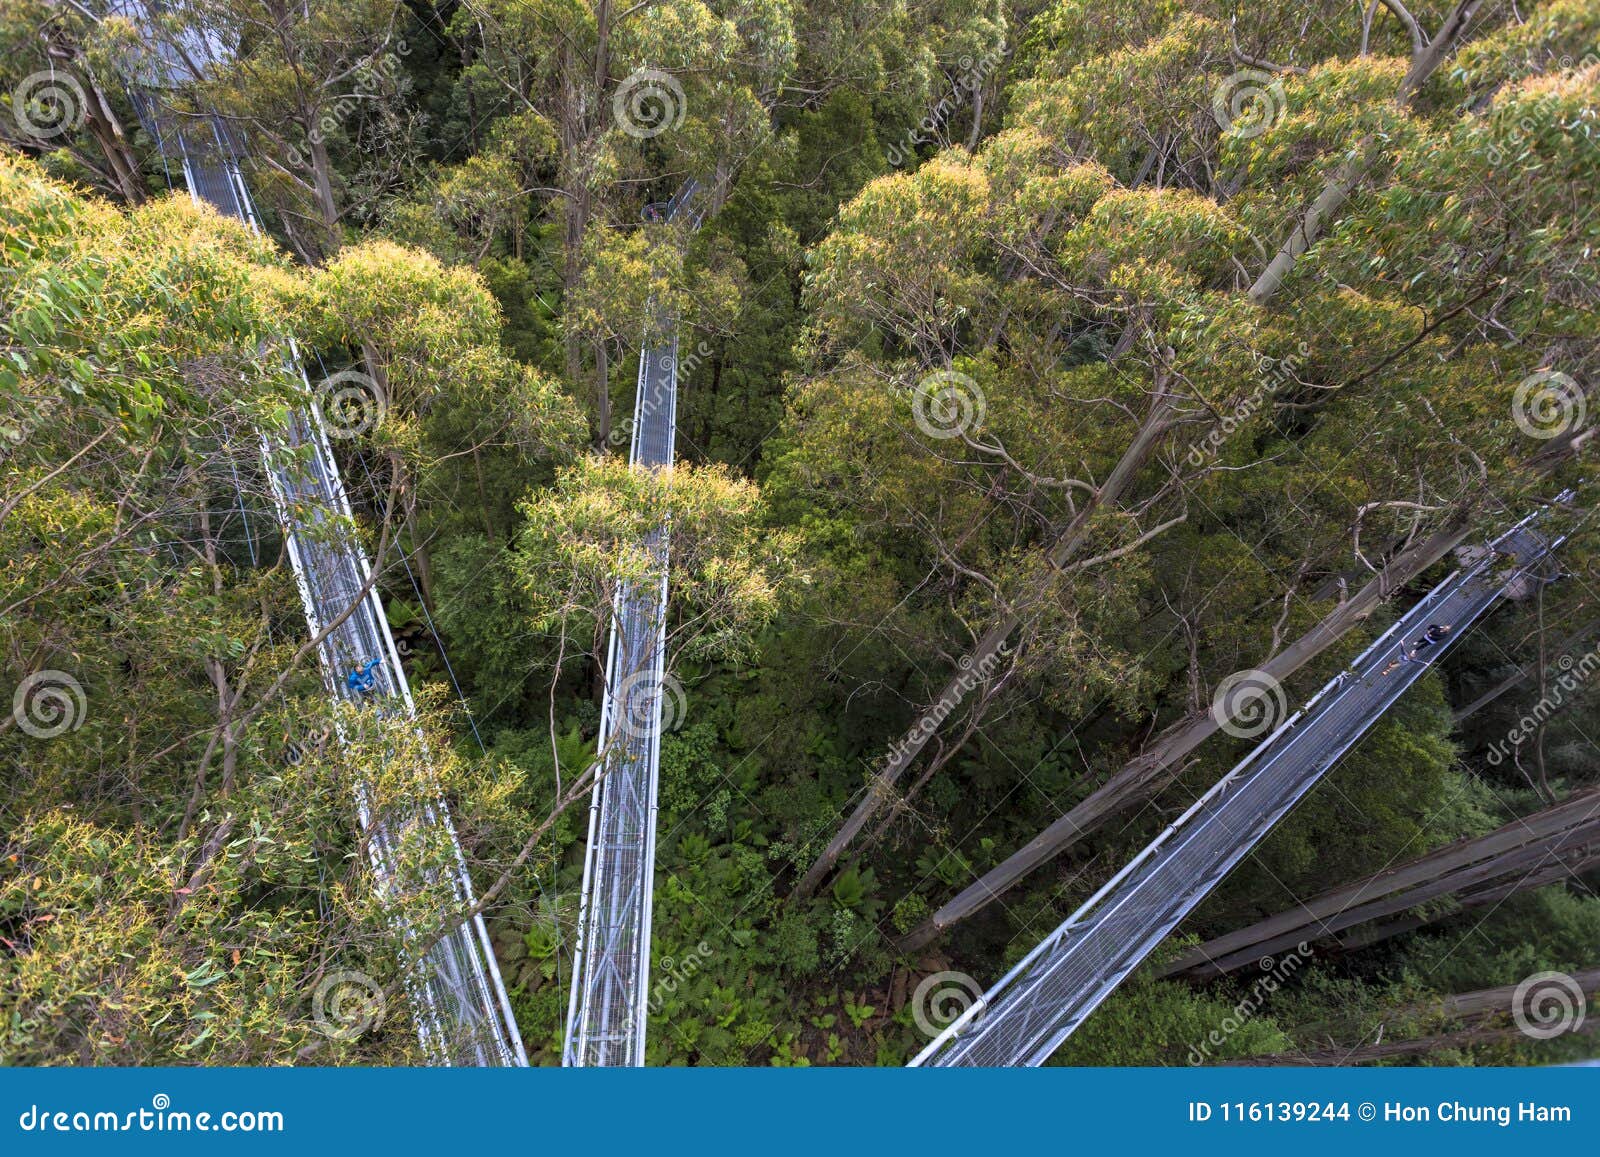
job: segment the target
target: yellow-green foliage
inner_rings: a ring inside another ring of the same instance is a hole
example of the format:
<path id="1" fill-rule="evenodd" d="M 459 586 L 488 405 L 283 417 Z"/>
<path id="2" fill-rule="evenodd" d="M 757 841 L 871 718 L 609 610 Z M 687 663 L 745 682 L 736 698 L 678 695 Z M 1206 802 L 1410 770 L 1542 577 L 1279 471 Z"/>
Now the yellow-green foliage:
<path id="1" fill-rule="evenodd" d="M 864 327 L 880 326 L 909 346 L 925 353 L 936 349 L 963 317 L 977 306 L 985 284 L 969 264 L 983 243 L 982 223 L 989 202 L 988 177 L 964 152 L 951 150 L 913 172 L 878 178 L 841 210 L 839 227 L 813 252 L 806 282 L 806 301 L 815 311 L 817 329 L 831 339 L 856 334 Z"/>
<path id="2" fill-rule="evenodd" d="M 1211 93 L 1215 79 L 1207 66 L 1220 57 L 1226 34 L 1221 24 L 1186 14 L 1149 42 L 1109 53 L 1059 76 L 1018 84 L 1010 123 L 1033 126 L 1077 153 L 1093 156 L 1125 180 L 1131 180 L 1153 141 L 1172 138 L 1206 140 L 1217 132 L 1211 109 Z"/>
<path id="3" fill-rule="evenodd" d="M 727 660 L 752 654 L 756 636 L 780 606 L 781 582 L 794 562 L 795 540 L 791 532 L 763 528 L 764 510 L 757 486 L 716 465 L 657 471 L 633 468 L 615 457 L 587 456 L 563 470 L 552 489 L 530 495 L 521 506 L 527 520 L 517 562 L 540 629 L 568 631 L 575 622 L 596 630 L 606 625 L 606 612 L 622 584 L 658 581 L 661 562 L 646 541 L 665 525 L 669 530 L 671 570 L 668 650 Z"/>
<path id="4" fill-rule="evenodd" d="M 1534 75 L 1590 64 L 1600 59 L 1600 9 L 1588 0 L 1543 0 L 1529 14 L 1525 22 L 1513 22 L 1461 47 L 1448 74 L 1448 93 L 1464 101 L 1492 94 L 1499 86 Z"/>

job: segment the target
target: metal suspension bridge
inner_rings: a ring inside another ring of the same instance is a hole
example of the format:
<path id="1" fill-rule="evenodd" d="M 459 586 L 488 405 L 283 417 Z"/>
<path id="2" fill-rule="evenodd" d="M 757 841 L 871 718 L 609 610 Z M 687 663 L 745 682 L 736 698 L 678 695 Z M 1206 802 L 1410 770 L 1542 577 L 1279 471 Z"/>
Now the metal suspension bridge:
<path id="1" fill-rule="evenodd" d="M 1540 581 L 1539 571 L 1562 540 L 1548 541 L 1532 528 L 1539 515 L 1531 515 L 1497 538 L 1478 561 L 1449 575 L 1262 742 L 916 1056 L 910 1066 L 1039 1066 L 1223 878 L 1465 631 L 1512 589 Z M 1450 626 L 1449 634 L 1415 654 L 1412 639 L 1435 623 Z"/>
<path id="2" fill-rule="evenodd" d="M 616 597 L 608 647 L 598 755 L 600 766 L 591 800 L 577 939 L 562 1061 L 567 1066 L 643 1066 L 647 1025 L 650 952 L 667 598 L 668 528 L 665 520 L 646 537 L 645 546 L 655 565 L 648 580 L 623 584 Z M 676 317 L 652 317 L 640 355 L 630 451 L 631 467 L 665 473 L 672 471 L 676 428 L 677 349 Z M 646 209 L 647 220 L 698 226 L 699 216 L 691 206 L 698 186 L 692 177 L 669 202 Z"/>
<path id="3" fill-rule="evenodd" d="M 284 434 L 261 443 L 276 515 L 282 528 L 311 637 L 327 634 L 317 649 L 324 685 L 330 697 L 373 711 L 414 713 L 414 704 L 369 561 L 354 534 L 352 511 L 316 405 L 291 415 Z M 407 917 L 394 916 L 400 939 L 420 1043 L 432 1063 L 445 1065 L 526 1066 L 527 1060 L 481 914 L 475 914 L 429 946 L 430 932 Z M 154 93 L 191 73 L 190 64 L 216 60 L 224 50 L 219 43 L 191 38 L 179 48 L 152 34 L 150 67 L 133 84 L 132 97 L 141 121 L 169 165 L 174 151 L 191 197 L 260 230 L 241 164 L 243 153 L 219 116 L 174 117 L 163 112 Z M 477 900 L 445 801 L 434 796 L 378 811 L 365 786 L 357 785 L 357 805 L 374 875 L 387 895 L 399 898 L 419 887 L 446 888 L 455 911 L 472 911 Z M 412 867 L 417 853 L 407 850 L 421 832 L 448 843 L 448 863 L 442 871 Z M 115 10 L 134 21 L 153 28 L 152 14 L 140 0 L 123 0 Z M 290 355 L 310 400 L 312 392 L 291 340 Z"/>
<path id="4" fill-rule="evenodd" d="M 1535 514 L 1503 533 L 1482 557 L 1448 576 L 1285 721 L 911 1061 L 911 1067 L 1041 1065 L 1448 649 L 1513 588 L 1535 582 L 1562 539 L 1548 540 L 1534 529 Z M 664 665 L 669 526 L 665 518 L 643 543 L 655 564 L 650 578 L 621 586 L 613 610 L 572 980 L 562 1063 L 571 1066 L 644 1064 Z M 274 502 L 313 636 L 353 607 L 318 648 L 325 685 L 334 698 L 414 708 L 366 555 L 350 535 L 351 510 L 316 407 L 307 407 L 275 444 L 263 443 Z M 473 917 L 430 948 L 410 970 L 419 1035 L 430 1058 L 443 1064 L 527 1064 L 481 915 Z M 215 116 L 173 121 L 136 90 L 140 119 L 164 151 L 175 147 L 190 194 L 259 229 L 236 146 L 224 122 Z M 629 457 L 633 468 L 670 473 L 674 458 L 678 351 L 674 317 L 653 316 L 640 355 Z M 443 800 L 424 800 L 412 815 L 374 815 L 358 789 L 360 815 L 379 881 L 404 890 L 398 840 L 416 824 L 443 830 L 454 849 L 450 886 L 461 909 L 474 906 L 472 887 Z M 692 178 L 670 201 L 647 209 L 647 220 L 698 225 Z M 162 66 L 217 57 L 221 46 L 204 42 L 161 54 Z M 1413 656 L 1411 639 L 1438 622 L 1451 625 L 1451 634 Z M 366 665 L 372 690 L 354 690 L 344 673 Z M 136 19 L 146 11 L 140 0 L 121 0 L 120 11 Z M 418 943 L 418 929 L 401 926 L 402 942 Z"/>

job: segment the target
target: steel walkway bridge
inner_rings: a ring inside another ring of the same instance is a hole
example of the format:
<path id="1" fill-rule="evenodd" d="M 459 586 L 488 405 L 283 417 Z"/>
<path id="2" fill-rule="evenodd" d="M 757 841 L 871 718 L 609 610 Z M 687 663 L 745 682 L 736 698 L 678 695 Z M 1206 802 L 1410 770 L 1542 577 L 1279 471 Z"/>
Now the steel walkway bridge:
<path id="1" fill-rule="evenodd" d="M 606 663 L 606 681 L 597 758 L 601 768 L 592 791 L 577 939 L 563 1053 L 564 1066 L 643 1066 L 646 1036 L 667 598 L 668 528 L 665 521 L 644 542 L 655 569 L 647 581 L 623 584 L 616 595 Z M 676 318 L 652 318 L 640 355 L 629 462 L 636 469 L 671 472 L 674 457 L 677 373 Z M 698 225 L 698 216 L 690 206 L 698 185 L 691 178 L 669 202 L 646 209 L 646 220 Z"/>
<path id="2" fill-rule="evenodd" d="M 1536 514 L 1507 530 L 1477 562 L 1451 574 L 1262 742 L 911 1061 L 912 1066 L 987 1066 L 1040 1065 L 1418 679 L 1510 589 L 1535 582 L 1559 539 L 1550 543 L 1532 529 Z M 1449 624 L 1452 632 L 1410 661 L 1401 661 L 1415 639 L 1432 624 Z"/>
<path id="3" fill-rule="evenodd" d="M 373 711 L 414 713 L 413 701 L 368 559 L 355 534 L 351 507 L 316 406 L 312 404 L 289 418 L 286 434 L 261 443 L 277 517 L 283 531 L 311 636 L 315 638 L 344 615 L 318 647 L 323 684 L 331 697 Z M 526 1057 L 482 917 L 475 914 L 428 947 L 435 931 L 395 916 L 403 951 L 416 947 L 404 966 L 419 1039 L 430 1062 L 443 1065 L 526 1066 Z M 134 82 L 132 96 L 141 120 L 170 165 L 174 152 L 191 196 L 259 231 L 259 224 L 241 168 L 242 152 L 220 117 L 175 117 L 162 113 L 157 93 L 175 78 L 192 75 L 186 62 L 208 62 L 223 51 L 216 42 L 186 42 L 181 52 L 151 36 L 152 67 Z M 358 812 L 375 878 L 386 896 L 401 897 L 420 888 L 449 892 L 454 911 L 471 911 L 477 901 L 445 801 L 433 797 L 375 814 L 367 789 L 357 786 Z M 422 836 L 447 841 L 449 865 L 443 872 L 416 869 L 414 844 Z M 141 24 L 148 14 L 138 0 L 123 0 L 119 12 Z M 289 348 L 309 400 L 313 395 L 291 340 Z M 348 673 L 363 668 L 371 684 L 352 688 Z"/>

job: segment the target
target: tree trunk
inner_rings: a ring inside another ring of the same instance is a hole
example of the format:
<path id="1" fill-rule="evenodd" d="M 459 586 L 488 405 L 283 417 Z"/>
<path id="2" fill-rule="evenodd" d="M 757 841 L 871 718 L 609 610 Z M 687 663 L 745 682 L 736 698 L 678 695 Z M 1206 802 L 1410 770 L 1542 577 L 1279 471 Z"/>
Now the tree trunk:
<path id="1" fill-rule="evenodd" d="M 1353 1048 L 1276 1054 L 1226 1060 L 1227 1065 L 1256 1066 L 1303 1066 L 1336 1067 L 1429 1054 L 1445 1049 L 1457 1049 L 1473 1045 L 1526 1042 L 1530 1039 L 1520 1028 L 1480 1026 L 1406 1041 L 1393 1041 Z M 1600 1028 L 1600 1018 L 1576 1027 L 1571 1031 L 1592 1033 Z"/>
<path id="2" fill-rule="evenodd" d="M 1544 883 L 1587 869 L 1600 855 L 1600 791 L 1600 787 L 1576 794 L 1564 802 L 1512 822 L 1484 836 L 1464 840 L 1305 901 L 1291 909 L 1205 943 L 1166 967 L 1160 975 L 1200 979 L 1217 977 L 1284 947 L 1331 936 L 1367 921 L 1397 915 L 1423 903 L 1470 889 L 1483 890 L 1502 886 L 1508 876 L 1516 875 L 1512 892 L 1537 878 Z M 1352 947 L 1362 946 L 1375 938 L 1352 940 Z"/>
<path id="3" fill-rule="evenodd" d="M 1524 682 L 1536 673 L 1536 667 L 1532 665 L 1519 669 L 1471 702 L 1453 714 L 1453 722 L 1458 724 Z M 1565 638 L 1557 645 L 1558 654 L 1567 656 L 1578 643 L 1590 641 L 1600 627 L 1600 620 L 1592 620 Z"/>
<path id="4" fill-rule="evenodd" d="M 95 138 L 105 156 L 118 191 L 129 204 L 135 205 L 143 203 L 145 197 L 139 164 L 127 142 L 119 121 L 99 85 L 85 68 L 87 96 L 86 121 L 88 129 Z"/>
<path id="5" fill-rule="evenodd" d="M 1230 1065 L 1313 1066 L 1338 1066 L 1431 1053 L 1444 1048 L 1458 1048 L 1466 1045 L 1528 1039 L 1520 1028 L 1496 1024 L 1514 1014 L 1518 985 L 1507 985 L 1443 997 L 1435 1001 L 1404 1006 L 1393 1012 L 1395 1020 L 1427 1015 L 1465 1021 L 1466 1028 L 1419 1038 L 1313 1051 L 1295 1051 L 1226 1061 Z M 1600 994 L 1600 968 L 1590 968 L 1570 974 L 1580 991 L 1591 997 Z M 1591 1019 L 1589 1030 L 1600 1028 L 1600 1018 Z M 1582 1026 L 1574 1026 L 1573 1031 L 1581 1031 Z"/>
<path id="6" fill-rule="evenodd" d="M 590 208 L 587 173 L 584 89 L 588 80 L 580 80 L 572 46 L 567 42 L 562 49 L 562 102 L 558 128 L 561 140 L 561 166 L 560 185 L 564 195 L 562 291 L 565 304 L 573 300 L 582 271 L 583 245 Z M 582 358 L 581 336 L 573 327 L 564 327 L 565 377 L 575 391 L 581 382 Z"/>
<path id="7" fill-rule="evenodd" d="M 1026 603 L 987 630 L 974 647 L 970 663 L 947 682 L 938 697 L 920 713 L 911 730 L 891 750 L 858 805 L 796 887 L 793 894 L 801 899 L 814 893 L 867 822 L 892 799 L 894 786 L 944 722 L 961 704 L 969 692 L 985 683 L 997 656 L 1003 653 L 1010 635 L 1038 604 Z M 1049 559 L 1054 568 L 1062 568 L 1072 560 L 1086 539 L 1095 514 L 1119 501 L 1161 438 L 1171 428 L 1174 403 L 1163 377 L 1158 380 L 1155 400 L 1139 429 L 1107 479 L 1083 505 L 1050 548 Z"/>
<path id="8" fill-rule="evenodd" d="M 1108 819 L 1166 786 L 1181 770 L 1181 761 L 1220 729 L 1210 710 L 1175 722 L 1096 791 L 932 915 L 899 943 L 908 952 L 926 945 L 949 928 L 981 910 L 1021 879 L 1102 825 Z M 1336 607 L 1307 633 L 1261 665 L 1261 669 L 1281 683 L 1368 617 L 1382 602 L 1444 556 L 1467 536 L 1467 512 L 1460 509 L 1446 526 L 1392 560 L 1354 596 Z"/>
<path id="9" fill-rule="evenodd" d="M 1247 291 L 1248 300 L 1257 305 L 1266 305 L 1278 291 L 1300 257 L 1320 238 L 1323 225 L 1341 209 L 1354 189 L 1364 178 L 1371 167 L 1375 146 L 1374 138 L 1368 136 L 1340 164 L 1264 270 Z"/>
<path id="10" fill-rule="evenodd" d="M 325 146 L 318 134 L 308 134 L 310 138 L 310 156 L 313 174 L 313 181 L 319 210 L 327 236 L 324 242 L 326 253 L 338 249 L 338 229 L 339 211 L 332 184 L 332 163 Z M 314 118 L 310 123 L 313 127 L 317 124 Z"/>
<path id="11" fill-rule="evenodd" d="M 612 415 L 609 394 L 609 367 L 608 344 L 604 338 L 595 343 L 595 363 L 596 447 L 603 450 L 608 446 L 612 427 Z"/>
<path id="12" fill-rule="evenodd" d="M 1353 191 L 1369 173 L 1380 145 L 1376 137 L 1369 135 L 1339 165 L 1266 268 L 1248 291 L 1249 300 L 1258 305 L 1266 305 L 1278 291 L 1298 260 L 1319 238 L 1326 223 L 1340 211 Z M 1462 0 L 1447 18 L 1436 36 L 1414 53 L 1412 63 L 1393 99 L 1404 109 L 1466 31 L 1482 0 Z"/>

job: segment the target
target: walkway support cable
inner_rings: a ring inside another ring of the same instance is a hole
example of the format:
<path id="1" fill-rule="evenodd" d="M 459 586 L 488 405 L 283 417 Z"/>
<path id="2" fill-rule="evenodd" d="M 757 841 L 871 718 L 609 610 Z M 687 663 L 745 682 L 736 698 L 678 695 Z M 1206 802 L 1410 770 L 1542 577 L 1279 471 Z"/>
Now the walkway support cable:
<path id="1" fill-rule="evenodd" d="M 1040 1066 L 1149 954 L 1461 636 L 1511 590 L 1537 582 L 1549 556 L 1562 540 L 1548 541 L 1534 530 L 1537 513 L 1504 532 L 1474 564 L 1452 573 L 1274 731 L 912 1060 L 910 1066 Z M 1449 625 L 1450 632 L 1420 651 L 1413 644 L 1425 631 L 1436 625 Z"/>
<path id="2" fill-rule="evenodd" d="M 283 436 L 261 441 L 272 496 L 312 638 L 345 614 L 318 648 L 322 680 L 329 697 L 381 715 L 395 710 L 414 718 L 414 703 L 368 558 L 353 534 L 353 513 L 318 410 L 310 405 L 290 416 Z M 391 907 L 420 1044 L 431 1063 L 442 1065 L 527 1066 L 526 1056 L 482 916 L 476 912 L 434 942 L 435 931 Z M 187 61 L 209 62 L 226 54 L 219 42 L 195 35 L 177 49 L 156 38 L 151 45 L 150 74 L 136 79 L 132 96 L 142 123 L 161 149 L 176 148 L 190 196 L 261 231 L 242 169 L 243 152 L 224 122 L 214 114 L 185 118 L 181 124 L 161 113 L 151 92 L 191 75 Z M 445 889 L 454 911 L 473 912 L 477 900 L 447 805 L 436 793 L 379 814 L 365 785 L 357 785 L 357 810 L 374 875 L 386 896 L 398 897 L 421 888 Z M 447 844 L 445 866 L 418 871 L 407 848 L 421 831 Z M 154 13 L 138 0 L 122 0 L 116 12 L 152 29 Z M 308 401 L 312 392 L 292 339 L 286 341 Z M 357 669 L 365 673 L 358 687 L 348 675 Z"/>
<path id="3" fill-rule="evenodd" d="M 644 541 L 656 565 L 649 580 L 624 583 L 616 595 L 607 654 L 596 782 L 592 791 L 578 930 L 563 1056 L 565 1066 L 643 1066 L 646 1038 L 664 663 L 669 529 L 665 519 Z M 640 355 L 629 462 L 635 468 L 670 473 L 674 458 L 677 373 L 676 317 L 650 317 Z M 691 178 L 668 203 L 647 207 L 646 220 L 697 226 L 699 218 L 690 207 L 698 184 Z"/>

